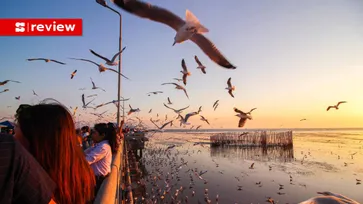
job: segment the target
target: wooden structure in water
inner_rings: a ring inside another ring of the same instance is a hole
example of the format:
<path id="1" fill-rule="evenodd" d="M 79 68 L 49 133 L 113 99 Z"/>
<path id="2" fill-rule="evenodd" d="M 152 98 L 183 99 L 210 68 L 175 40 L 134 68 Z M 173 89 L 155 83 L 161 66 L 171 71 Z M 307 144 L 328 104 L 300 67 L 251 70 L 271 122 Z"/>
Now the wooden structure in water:
<path id="1" fill-rule="evenodd" d="M 258 131 L 254 132 L 236 132 L 218 133 L 211 136 L 210 137 L 211 146 L 222 146 L 226 145 L 245 146 L 252 146 L 267 147 L 271 146 L 292 147 L 293 145 L 293 132 L 291 131 L 280 132 L 268 131 Z"/>

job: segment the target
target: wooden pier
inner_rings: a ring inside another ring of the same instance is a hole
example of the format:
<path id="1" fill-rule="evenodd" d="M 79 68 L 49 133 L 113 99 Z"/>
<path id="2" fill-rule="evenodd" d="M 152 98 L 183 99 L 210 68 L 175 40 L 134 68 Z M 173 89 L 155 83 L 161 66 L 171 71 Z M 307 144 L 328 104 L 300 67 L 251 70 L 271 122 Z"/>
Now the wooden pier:
<path id="1" fill-rule="evenodd" d="M 218 133 L 214 135 L 210 136 L 211 146 L 223 146 L 227 145 L 244 146 L 257 146 L 261 147 L 276 146 L 288 147 L 293 146 L 293 132 L 291 131 L 280 132 L 268 131 L 258 131 L 254 132 L 236 132 Z"/>

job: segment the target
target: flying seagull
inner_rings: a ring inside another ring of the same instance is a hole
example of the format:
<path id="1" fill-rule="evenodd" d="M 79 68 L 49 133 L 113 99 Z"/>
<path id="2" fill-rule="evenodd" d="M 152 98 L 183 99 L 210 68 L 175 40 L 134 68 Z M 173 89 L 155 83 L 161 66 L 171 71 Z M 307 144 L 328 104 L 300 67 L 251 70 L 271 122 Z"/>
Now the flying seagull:
<path id="1" fill-rule="evenodd" d="M 306 121 L 308 119 L 304 118 L 302 119 L 299 120 L 301 121 Z"/>
<path id="2" fill-rule="evenodd" d="M 22 82 L 11 80 L 6 80 L 1 82 L 0 81 L 0 86 L 2 86 L 8 83 L 9 82 L 21 83 Z"/>
<path id="3" fill-rule="evenodd" d="M 161 91 L 156 91 L 152 92 L 149 92 L 147 93 L 149 97 L 151 95 L 149 94 L 154 94 L 155 95 L 159 93 L 164 93 Z"/>
<path id="4" fill-rule="evenodd" d="M 71 79 L 73 79 L 77 72 L 77 70 L 76 70 L 74 71 L 73 71 L 71 75 Z"/>
<path id="5" fill-rule="evenodd" d="M 140 109 L 138 108 L 134 109 L 130 106 L 132 105 L 129 105 L 130 109 L 129 113 L 128 111 L 128 115 L 129 115 L 135 112 L 140 112 Z"/>
<path id="6" fill-rule="evenodd" d="M 160 127 L 150 118 L 150 121 L 160 130 L 161 130 L 165 127 L 173 122 L 174 121 L 170 121 L 164 124 Z"/>
<path id="7" fill-rule="evenodd" d="M 42 60 L 46 62 L 46 63 L 50 62 L 54 62 L 59 64 L 66 65 L 65 63 L 55 60 L 51 59 L 41 58 L 30 58 L 32 59 L 27 59 L 27 61 L 31 61 Z"/>
<path id="8" fill-rule="evenodd" d="M 343 103 L 348 103 L 345 101 L 341 101 L 337 103 L 337 104 L 333 106 L 329 106 L 326 110 L 328 111 L 332 108 L 335 108 L 337 111 L 339 109 L 339 105 Z"/>
<path id="9" fill-rule="evenodd" d="M 182 113 L 182 111 L 190 107 L 188 105 L 187 107 L 180 109 L 175 109 L 168 106 L 164 103 L 164 106 L 169 109 L 173 110 L 176 114 L 178 114 Z"/>
<path id="10" fill-rule="evenodd" d="M 14 98 L 17 100 L 20 100 L 20 96 Z"/>
<path id="11" fill-rule="evenodd" d="M 197 69 L 201 69 L 201 71 L 205 74 L 206 74 L 206 70 L 205 72 L 206 67 L 202 64 L 196 55 L 195 54 L 195 58 L 194 56 L 196 62 L 198 65 Z"/>
<path id="12" fill-rule="evenodd" d="M 38 95 L 33 89 L 32 92 L 33 90 L 33 95 L 38 96 Z"/>
<path id="13" fill-rule="evenodd" d="M 176 15 L 169 11 L 163 8 L 156 6 L 137 0 L 112 0 L 115 4 L 124 10 L 135 15 L 139 17 L 144 18 L 161 23 L 165 24 L 172 28 L 177 32 L 174 38 L 174 46 L 176 43 L 180 43 L 189 39 L 198 45 L 203 52 L 212 60 L 216 63 L 225 68 L 230 69 L 236 69 L 236 67 L 229 62 L 221 53 L 213 43 L 202 34 L 208 32 L 209 32 L 189 10 L 186 10 L 186 19 L 185 21 Z"/>
<path id="14" fill-rule="evenodd" d="M 0 93 L 8 92 L 9 90 L 10 89 L 5 89 L 2 91 L 0 91 Z"/>
<path id="15" fill-rule="evenodd" d="M 168 104 L 171 105 L 172 105 L 172 103 L 169 97 L 166 99 L 168 100 Z"/>
<path id="16" fill-rule="evenodd" d="M 242 111 L 236 108 L 234 108 L 234 111 L 239 114 L 235 115 L 238 116 L 240 118 L 239 122 L 238 127 L 243 127 L 245 124 L 247 119 L 252 120 L 252 117 L 246 113 L 245 113 Z"/>
<path id="17" fill-rule="evenodd" d="M 127 99 L 113 100 L 109 102 L 100 104 L 101 105 L 98 105 L 94 108 L 96 109 L 100 107 L 105 106 L 109 104 L 113 104 L 111 103 L 115 104 L 121 101 L 128 101 L 130 98 Z"/>
<path id="18" fill-rule="evenodd" d="M 175 89 L 183 90 L 188 99 L 189 99 L 189 97 L 185 88 L 180 85 L 179 85 L 175 83 L 164 83 L 160 85 L 165 85 L 170 84 L 175 85 Z"/>
<path id="19" fill-rule="evenodd" d="M 96 87 L 96 86 L 93 80 L 92 79 L 91 77 L 90 79 L 92 84 L 92 88 L 93 90 L 97 89 L 101 89 L 102 91 L 107 92 L 105 90 L 100 87 Z"/>
<path id="20" fill-rule="evenodd" d="M 86 108 L 92 108 L 87 106 L 89 105 L 89 104 L 95 100 L 96 99 L 94 99 L 87 103 L 85 103 L 85 97 L 83 93 L 82 95 L 82 102 L 83 106 L 81 107 Z"/>
<path id="21" fill-rule="evenodd" d="M 204 116 L 200 115 L 202 121 L 205 121 L 209 126 L 210 124 L 209 122 Z"/>
<path id="22" fill-rule="evenodd" d="M 200 114 L 197 112 L 193 112 L 189 113 L 185 115 L 185 118 L 179 114 L 178 118 L 179 117 L 181 118 L 180 123 L 180 127 L 183 123 L 183 125 L 190 125 L 190 123 L 187 123 L 187 122 L 190 117 Z"/>
<path id="23" fill-rule="evenodd" d="M 184 70 L 180 71 L 183 75 L 183 77 L 182 77 L 184 85 L 188 84 L 187 83 L 187 77 L 191 75 L 191 74 L 188 70 L 184 59 L 182 59 L 182 64 L 181 62 L 182 68 Z"/>
<path id="24" fill-rule="evenodd" d="M 230 77 L 227 82 L 228 87 L 225 89 L 227 89 L 229 94 L 234 98 L 234 96 L 232 92 L 235 90 L 235 86 L 232 86 L 231 81 L 231 77 Z"/>
<path id="25" fill-rule="evenodd" d="M 126 47 L 124 47 L 124 48 L 113 56 L 111 60 L 110 60 L 107 58 L 102 56 L 95 52 L 91 49 L 90 50 L 91 53 L 100 58 L 106 61 L 106 64 L 110 66 L 114 66 L 118 65 L 119 61 L 115 61 L 118 56 L 124 51 Z"/>
<path id="26" fill-rule="evenodd" d="M 218 104 L 219 100 L 216 100 L 213 105 L 213 108 Z"/>
<path id="27" fill-rule="evenodd" d="M 108 70 L 116 73 L 121 75 L 122 76 L 127 79 L 130 79 L 114 69 L 105 67 L 103 64 L 99 64 L 93 61 L 87 59 L 71 58 L 69 59 L 84 61 L 89 62 L 97 66 L 98 66 L 99 72 L 101 72 L 99 73 L 104 72 Z"/>

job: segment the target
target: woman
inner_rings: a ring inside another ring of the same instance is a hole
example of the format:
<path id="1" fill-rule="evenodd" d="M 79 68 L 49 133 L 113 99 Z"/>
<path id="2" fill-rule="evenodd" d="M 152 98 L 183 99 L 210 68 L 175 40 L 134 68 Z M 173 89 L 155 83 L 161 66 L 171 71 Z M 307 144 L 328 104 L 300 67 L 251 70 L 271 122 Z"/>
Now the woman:
<path id="1" fill-rule="evenodd" d="M 96 180 L 96 186 L 95 193 L 97 193 L 103 181 L 108 175 L 111 171 L 112 154 L 117 152 L 118 148 L 117 136 L 116 131 L 112 123 L 107 124 L 105 123 L 99 123 L 94 126 L 94 130 L 91 135 L 92 139 L 95 144 L 94 147 L 89 148 L 85 151 L 86 155 L 86 159 L 90 165 L 94 172 Z"/>
<path id="2" fill-rule="evenodd" d="M 94 190 L 95 182 L 92 170 L 85 159 L 82 149 L 78 145 L 78 141 L 76 135 L 74 122 L 72 117 L 65 107 L 59 104 L 41 104 L 33 106 L 27 105 L 20 105 L 16 113 L 16 119 L 15 136 L 36 159 L 53 180 L 56 184 L 56 188 L 53 198 L 54 201 L 61 204 L 86 203 L 90 201 L 94 198 Z"/>

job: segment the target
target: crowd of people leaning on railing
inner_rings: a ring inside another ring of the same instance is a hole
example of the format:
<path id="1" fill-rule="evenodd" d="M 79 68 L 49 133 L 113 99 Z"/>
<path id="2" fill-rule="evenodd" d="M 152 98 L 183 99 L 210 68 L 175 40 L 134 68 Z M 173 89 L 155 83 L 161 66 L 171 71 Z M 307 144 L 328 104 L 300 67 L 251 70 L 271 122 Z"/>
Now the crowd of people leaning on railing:
<path id="1" fill-rule="evenodd" d="M 46 103 L 37 105 L 20 105 L 16 112 L 14 126 L 14 133 L 4 134 L 0 135 L 0 204 L 21 203 L 37 203 L 35 204 L 52 203 L 73 204 L 92 203 L 103 181 L 111 173 L 111 167 L 112 157 L 118 150 L 122 135 L 114 125 L 113 123 L 96 123 L 92 129 L 86 126 L 81 129 L 76 130 L 74 121 L 72 116 L 64 106 L 58 103 L 47 104 Z"/>

